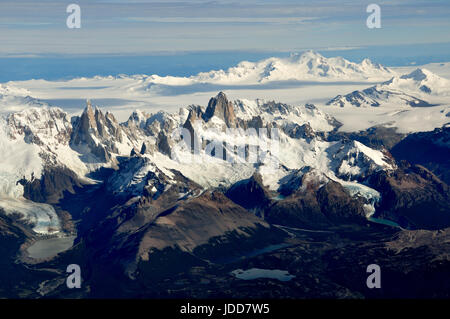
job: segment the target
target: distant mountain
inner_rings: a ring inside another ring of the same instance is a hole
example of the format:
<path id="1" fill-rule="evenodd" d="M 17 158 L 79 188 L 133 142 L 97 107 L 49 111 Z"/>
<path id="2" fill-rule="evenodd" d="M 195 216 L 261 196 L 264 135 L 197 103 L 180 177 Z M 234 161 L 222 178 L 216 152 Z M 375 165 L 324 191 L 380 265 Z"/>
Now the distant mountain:
<path id="1" fill-rule="evenodd" d="M 213 70 L 186 77 L 150 75 L 143 74 L 130 76 L 122 75 L 115 77 L 97 77 L 93 79 L 108 81 L 118 79 L 125 81 L 124 89 L 130 91 L 137 91 L 144 90 L 157 92 L 159 88 L 164 87 L 189 86 L 199 84 L 222 85 L 258 85 L 283 81 L 349 81 L 384 81 L 397 74 L 393 70 L 365 59 L 360 63 L 351 62 L 341 57 L 327 58 L 314 51 L 307 51 L 303 53 L 296 53 L 284 58 L 272 57 L 255 62 L 243 61 L 225 70 Z"/>
<path id="2" fill-rule="evenodd" d="M 364 107 L 376 107 L 384 105 L 423 107 L 439 104 L 439 98 L 450 96 L 450 81 L 440 77 L 433 73 L 425 69 L 417 69 L 408 75 L 395 76 L 388 81 L 360 91 L 355 91 L 344 96 L 338 95 L 326 104 L 329 105 L 343 107 L 349 106 Z"/>
<path id="3" fill-rule="evenodd" d="M 38 107 L 47 106 L 48 104 L 35 98 L 31 97 L 31 92 L 23 88 L 21 88 L 8 84 L 0 84 L 0 114 L 4 113 L 15 112 L 31 107 Z"/>
<path id="4" fill-rule="evenodd" d="M 442 180 L 448 184 L 450 184 L 450 122 L 448 124 L 429 132 L 420 132 L 411 134 L 396 144 L 391 153 L 399 160 L 405 160 L 413 164 L 419 164 L 428 168 Z"/>
<path id="5" fill-rule="evenodd" d="M 359 63 L 351 62 L 341 57 L 327 58 L 316 52 L 312 51 L 307 51 L 302 54 L 293 54 L 287 58 L 270 58 L 255 63 L 249 62 L 242 62 L 235 67 L 230 68 L 225 71 L 221 70 L 202 73 L 190 78 L 197 82 L 208 82 L 222 84 L 234 84 L 242 82 L 255 83 L 264 83 L 276 81 L 284 81 L 295 80 L 299 81 L 312 80 L 365 80 L 382 79 L 396 74 L 391 70 L 379 64 L 372 63 L 368 58 Z"/>
<path id="6" fill-rule="evenodd" d="M 404 75 L 400 77 L 393 77 L 390 81 L 386 82 L 386 86 L 396 89 L 404 91 L 417 92 L 422 92 L 430 95 L 443 96 L 450 96 L 450 81 L 437 75 L 426 69 L 419 68 L 408 74 Z"/>

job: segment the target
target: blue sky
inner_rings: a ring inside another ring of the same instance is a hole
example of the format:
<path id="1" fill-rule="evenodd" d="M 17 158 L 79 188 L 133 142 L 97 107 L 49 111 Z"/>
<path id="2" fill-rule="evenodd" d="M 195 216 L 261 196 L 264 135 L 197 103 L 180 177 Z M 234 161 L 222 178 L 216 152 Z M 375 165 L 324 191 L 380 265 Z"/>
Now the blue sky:
<path id="1" fill-rule="evenodd" d="M 196 51 L 270 51 L 289 52 L 307 49 L 336 49 L 343 48 L 411 44 L 450 43 L 450 1 L 416 0 L 365 1 L 347 0 L 317 0 L 313 1 L 299 0 L 251 0 L 239 1 L 229 0 L 208 1 L 194 0 L 190 1 L 108 0 L 74 0 L 66 1 L 44 0 L 35 1 L 13 0 L 1 0 L 0 5 L 0 56 L 38 56 L 44 54 L 83 55 L 88 54 L 141 55 L 165 52 Z M 79 4 L 82 11 L 82 28 L 76 30 L 66 28 L 66 6 L 71 3 Z M 365 22 L 367 18 L 366 8 L 371 2 L 381 6 L 382 29 L 367 29 Z"/>

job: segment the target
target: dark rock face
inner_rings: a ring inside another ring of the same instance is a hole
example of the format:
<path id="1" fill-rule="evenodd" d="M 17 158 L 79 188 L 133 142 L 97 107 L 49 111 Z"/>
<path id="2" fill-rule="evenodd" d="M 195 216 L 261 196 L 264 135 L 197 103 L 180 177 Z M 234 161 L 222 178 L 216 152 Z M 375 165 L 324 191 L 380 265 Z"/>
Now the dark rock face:
<path id="1" fill-rule="evenodd" d="M 301 138 L 305 139 L 309 141 L 316 136 L 316 134 L 309 124 L 307 123 L 300 126 L 301 125 L 296 125 L 292 128 L 288 130 L 285 130 L 288 135 L 292 138 L 298 139 Z"/>
<path id="2" fill-rule="evenodd" d="M 263 110 L 272 114 L 278 114 L 276 113 L 283 114 L 289 114 L 290 110 L 290 109 L 289 105 L 283 103 L 279 103 L 274 101 L 270 101 L 268 102 L 263 104 L 262 107 Z"/>
<path id="3" fill-rule="evenodd" d="M 265 219 L 271 223 L 292 227 L 318 229 L 325 229 L 331 226 L 341 224 L 365 223 L 365 213 L 363 207 L 365 201 L 360 198 L 353 198 L 338 182 L 330 181 L 321 187 L 317 184 L 305 185 L 304 189 L 296 192 L 282 200 L 276 202 L 265 212 Z"/>
<path id="4" fill-rule="evenodd" d="M 19 181 L 24 187 L 24 197 L 35 202 L 50 203 L 57 203 L 60 198 L 62 198 L 66 191 L 73 193 L 75 187 L 82 187 L 82 184 L 77 175 L 70 170 L 64 167 L 46 167 L 40 179 L 34 179 L 30 181 L 24 180 Z"/>
<path id="5" fill-rule="evenodd" d="M 96 129 L 97 124 L 95 119 L 93 110 L 89 101 L 87 106 L 82 114 L 80 118 L 74 119 L 75 123 L 76 130 L 74 130 L 72 139 L 72 143 L 76 145 L 85 142 L 89 135 L 91 128 L 92 130 Z"/>
<path id="6" fill-rule="evenodd" d="M 232 128 L 237 126 L 237 120 L 235 115 L 234 110 L 233 104 L 229 101 L 224 93 L 220 92 L 215 98 L 211 98 L 208 104 L 208 106 L 203 116 L 206 123 L 214 116 L 218 117 L 225 121 L 227 127 Z"/>
<path id="7" fill-rule="evenodd" d="M 24 275 L 24 271 L 23 266 L 15 264 L 15 260 L 20 247 L 27 239 L 32 237 L 30 233 L 22 226 L 14 221 L 14 219 L 4 213 L 0 207 L 0 270 L 1 268 L 0 277 L 1 284 L 0 287 L 0 295 L 4 298 L 18 298 L 17 289 L 18 284 L 23 280 L 29 279 L 29 275 Z"/>
<path id="8" fill-rule="evenodd" d="M 410 166 L 404 163 L 404 166 L 395 171 L 389 172 L 380 172 L 375 174 L 369 178 L 370 185 L 381 193 L 382 198 L 381 202 L 377 208 L 377 213 L 381 218 L 385 218 L 396 222 L 405 228 L 418 229 L 442 229 L 450 226 L 450 193 L 448 185 L 440 180 L 432 173 L 422 166 L 418 165 Z"/>
<path id="9" fill-rule="evenodd" d="M 259 174 L 255 173 L 253 176 L 246 180 L 239 181 L 230 187 L 225 194 L 229 198 L 234 202 L 238 204 L 247 209 L 261 209 L 267 206 L 271 202 L 269 193 L 262 183 L 262 179 Z"/>
<path id="10" fill-rule="evenodd" d="M 109 232 L 108 236 L 100 235 L 94 230 L 89 237 L 95 247 L 99 235 L 104 238 L 98 242 L 106 240 L 133 241 L 137 240 L 141 243 L 135 246 L 134 254 L 144 255 L 154 250 L 162 250 L 168 247 L 178 247 L 185 251 L 191 251 L 197 247 L 208 243 L 211 238 L 225 235 L 229 232 L 238 231 L 245 228 L 253 228 L 260 224 L 264 228 L 269 227 L 266 222 L 250 213 L 240 206 L 234 203 L 223 194 L 219 192 L 202 191 L 201 187 L 188 179 L 175 170 L 170 178 L 160 171 L 150 172 L 140 181 L 135 181 L 136 187 L 142 184 L 142 188 L 134 196 L 141 194 L 143 195 L 135 198 L 132 194 L 123 198 L 122 203 L 116 207 L 98 228 L 100 233 Z M 142 161 L 148 161 L 144 158 L 135 157 L 123 164 L 130 168 L 130 172 L 142 166 Z M 117 187 L 117 181 L 122 182 L 120 172 L 114 172 L 108 180 L 108 187 Z M 112 242 L 107 247 L 117 247 Z M 123 173 L 126 177 L 131 174 Z"/>
<path id="11" fill-rule="evenodd" d="M 236 183 L 227 190 L 226 195 L 236 203 L 263 216 L 268 223 L 292 227 L 319 229 L 325 229 L 333 225 L 346 224 L 358 224 L 366 222 L 364 207 L 366 200 L 358 197 L 352 197 L 339 183 L 332 181 L 325 177 L 317 175 L 315 171 L 310 168 L 306 168 L 302 170 L 294 171 L 281 180 L 281 184 L 278 190 L 282 198 L 274 198 L 270 191 L 263 185 L 260 174 L 255 174 L 250 178 Z"/>
<path id="12" fill-rule="evenodd" d="M 190 139 L 188 142 L 191 144 L 186 146 L 191 149 L 192 152 L 199 149 L 197 148 L 200 146 L 200 142 L 198 138 L 195 133 L 194 127 L 193 126 L 196 121 L 203 121 L 204 114 L 202 108 L 199 106 L 192 106 L 189 111 L 189 113 L 187 119 L 182 127 L 188 130 L 190 135 Z"/>
<path id="13" fill-rule="evenodd" d="M 361 199 L 355 199 L 351 197 L 347 190 L 344 189 L 341 184 L 333 181 L 332 180 L 318 190 L 317 195 L 317 199 L 322 212 L 327 218 L 336 223 L 343 222 L 360 222 L 365 220 L 365 213 L 363 207 L 364 201 Z"/>
<path id="14" fill-rule="evenodd" d="M 201 106 L 197 106 L 193 105 L 194 106 L 190 106 L 189 113 L 187 118 L 187 122 L 188 121 L 192 123 L 198 120 L 203 120 L 201 119 L 205 116 L 203 110 Z"/>
<path id="15" fill-rule="evenodd" d="M 87 106 L 81 116 L 81 117 L 73 119 L 73 130 L 71 138 L 71 146 L 77 148 L 82 148 L 83 151 L 86 146 L 101 162 L 108 162 L 111 158 L 111 153 L 119 153 L 115 142 L 122 143 L 122 128 L 112 114 L 108 112 L 105 115 L 98 109 L 93 110 L 90 102 L 88 100 Z"/>
<path id="16" fill-rule="evenodd" d="M 250 120 L 239 125 L 243 128 L 245 129 L 252 128 L 256 130 L 257 130 L 264 127 L 264 123 L 262 118 L 260 117 L 262 116 L 255 116 Z"/>
<path id="17" fill-rule="evenodd" d="M 16 254 L 19 247 L 24 242 L 27 237 L 31 237 L 30 232 L 27 232 L 25 228 L 15 222 L 13 217 L 9 216 L 0 208 L 0 241 L 3 245 L 0 245 L 0 252 L 2 257 L 0 260 L 0 264 L 3 264 L 7 259 L 12 257 Z"/>
<path id="18" fill-rule="evenodd" d="M 158 241 L 162 240 L 171 246 L 174 244 L 184 250 L 192 251 L 197 247 L 207 243 L 212 238 L 218 237 L 233 231 L 241 229 L 244 233 L 246 228 L 253 228 L 259 225 L 269 228 L 268 224 L 231 201 L 220 192 L 206 192 L 200 196 L 181 203 L 175 209 L 171 209 L 161 212 L 157 218 L 163 218 L 172 221 L 171 226 L 161 223 L 153 223 L 146 232 L 145 237 L 151 237 L 153 242 L 158 236 L 161 236 Z M 151 245 L 147 246 L 141 246 L 142 251 L 149 249 Z"/>
<path id="19" fill-rule="evenodd" d="M 277 191 L 283 196 L 286 197 L 293 194 L 295 192 L 299 191 L 300 187 L 306 183 L 305 180 L 308 173 L 312 172 L 312 168 L 308 166 L 301 169 L 295 170 L 281 179 L 280 182 L 280 186 Z M 314 189 L 319 187 L 319 185 L 308 185 L 309 188 L 313 187 Z"/>
<path id="20" fill-rule="evenodd" d="M 162 132 L 161 131 L 158 135 L 157 140 L 157 149 L 163 154 L 168 155 L 166 156 L 171 156 L 171 143 L 168 137 Z"/>
<path id="21" fill-rule="evenodd" d="M 450 126 L 445 126 L 430 132 L 423 132 L 411 134 L 409 135 L 393 147 L 391 151 L 395 158 L 399 160 L 405 160 L 412 164 L 418 164 L 422 165 L 430 170 L 446 183 L 450 184 Z"/>
<path id="22" fill-rule="evenodd" d="M 143 142 L 139 152 L 139 154 L 143 155 L 146 154 L 154 154 L 154 153 L 156 150 L 156 145 L 150 143 L 144 142 Z"/>
<path id="23" fill-rule="evenodd" d="M 385 149 L 390 150 L 401 141 L 405 136 L 405 134 L 397 133 L 395 128 L 380 126 L 374 126 L 364 131 L 354 132 L 349 133 L 343 132 L 337 132 L 333 133 L 328 136 L 328 140 L 332 141 L 344 139 L 349 141 L 354 140 L 358 141 L 371 148 L 380 150 Z M 396 156 L 395 157 L 399 159 L 403 159 Z"/>
<path id="24" fill-rule="evenodd" d="M 269 223 L 291 227 L 302 228 L 323 229 L 331 225 L 331 223 L 322 213 L 318 202 L 316 196 L 313 192 L 306 192 L 305 194 L 289 197 L 283 200 L 274 203 L 265 213 L 265 218 Z"/>
<path id="25" fill-rule="evenodd" d="M 163 279 L 172 277 L 174 273 L 182 272 L 194 266 L 200 266 L 214 258 L 231 258 L 240 255 L 244 251 L 282 241 L 286 234 L 281 231 L 272 229 L 266 222 L 231 201 L 223 193 L 206 191 L 199 196 L 176 200 L 184 183 L 191 183 L 179 174 L 179 181 L 166 192 L 161 193 L 157 198 L 146 196 L 135 202 L 130 202 L 114 209 L 88 232 L 82 239 L 86 248 L 87 257 L 90 262 L 95 255 L 96 262 L 89 267 L 97 275 L 85 278 L 96 285 L 98 295 L 112 295 L 103 286 L 104 277 L 114 273 L 122 278 L 121 284 L 134 286 L 138 281 L 140 285 L 150 286 Z M 190 189 L 196 189 L 191 184 Z"/>

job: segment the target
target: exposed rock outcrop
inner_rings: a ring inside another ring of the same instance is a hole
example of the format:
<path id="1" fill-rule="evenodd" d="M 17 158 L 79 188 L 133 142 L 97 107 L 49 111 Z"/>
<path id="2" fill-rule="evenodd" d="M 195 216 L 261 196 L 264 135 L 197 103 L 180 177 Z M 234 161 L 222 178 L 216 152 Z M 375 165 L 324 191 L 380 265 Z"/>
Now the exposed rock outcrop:
<path id="1" fill-rule="evenodd" d="M 203 116 L 203 118 L 207 123 L 214 115 L 221 119 L 225 121 L 227 127 L 232 128 L 237 127 L 237 121 L 232 102 L 228 101 L 226 96 L 222 91 L 215 97 L 210 99 L 208 106 Z"/>
<path id="2" fill-rule="evenodd" d="M 111 159 L 111 153 L 120 154 L 119 145 L 123 143 L 125 136 L 122 128 L 112 114 L 108 112 L 104 115 L 97 107 L 94 112 L 90 101 L 87 101 L 87 106 L 81 116 L 73 119 L 73 130 L 71 140 L 71 145 L 82 153 L 90 152 L 103 162 L 109 162 Z"/>
<path id="3" fill-rule="evenodd" d="M 225 194 L 229 198 L 236 203 L 247 209 L 254 209 L 259 210 L 265 208 L 271 201 L 269 192 L 265 186 L 263 185 L 261 175 L 255 173 L 248 179 L 240 181 L 236 183 L 229 188 Z"/>
<path id="4" fill-rule="evenodd" d="M 395 145 L 391 152 L 399 160 L 405 160 L 412 164 L 418 164 L 422 165 L 430 170 L 435 174 L 443 181 L 448 184 L 450 183 L 450 124 L 429 132 L 423 132 L 411 134 Z"/>
<path id="5" fill-rule="evenodd" d="M 377 215 L 381 217 L 394 221 L 406 228 L 417 229 L 439 229 L 450 227 L 450 191 L 448 185 L 440 180 L 432 173 L 422 166 L 418 165 L 410 166 L 404 162 L 404 166 L 395 171 L 385 172 L 378 172 L 369 178 L 369 182 L 373 188 L 377 189 L 381 193 L 382 199 L 377 209 Z"/>

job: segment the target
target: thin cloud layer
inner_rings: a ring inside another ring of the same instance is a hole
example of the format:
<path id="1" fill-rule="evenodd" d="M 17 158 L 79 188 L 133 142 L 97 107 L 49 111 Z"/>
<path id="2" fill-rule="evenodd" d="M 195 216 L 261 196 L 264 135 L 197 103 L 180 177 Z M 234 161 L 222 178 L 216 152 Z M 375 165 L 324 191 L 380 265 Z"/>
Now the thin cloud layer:
<path id="1" fill-rule="evenodd" d="M 382 11 L 382 28 L 375 30 L 366 28 L 366 4 L 356 0 L 341 1 L 321 0 L 312 2 L 304 0 L 280 0 L 276 1 L 250 0 L 243 3 L 238 1 L 161 1 L 139 0 L 130 1 L 118 0 L 88 0 L 72 1 L 80 5 L 82 12 L 82 29 L 67 29 L 66 3 L 48 0 L 38 2 L 21 0 L 13 1 L 0 2 L 0 54 L 144 54 L 163 51 L 256 50 L 294 51 L 303 48 L 312 48 L 450 42 L 449 27 L 450 3 L 446 1 L 421 1 L 415 0 L 379 1 Z"/>

